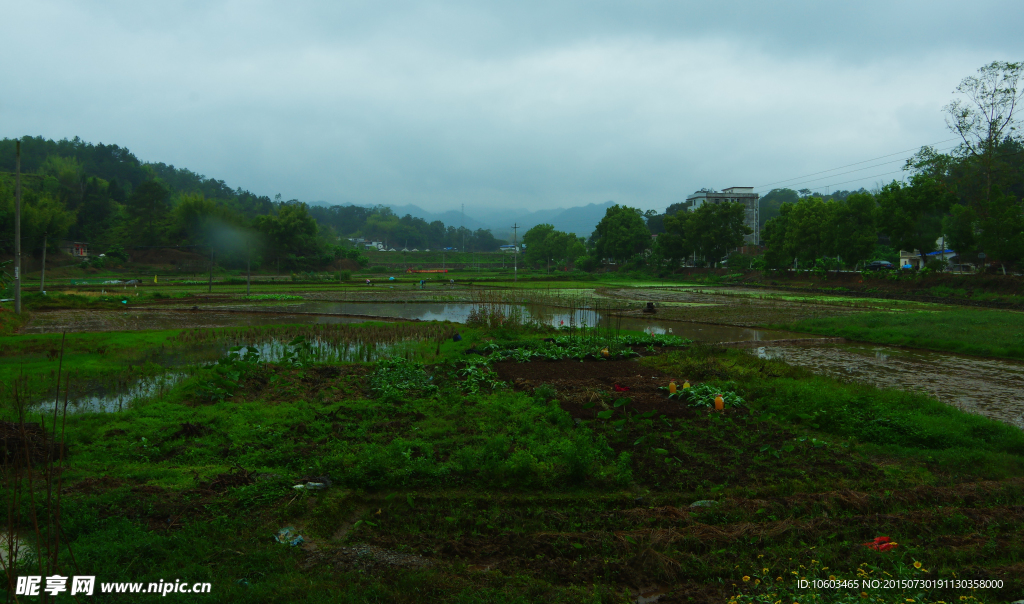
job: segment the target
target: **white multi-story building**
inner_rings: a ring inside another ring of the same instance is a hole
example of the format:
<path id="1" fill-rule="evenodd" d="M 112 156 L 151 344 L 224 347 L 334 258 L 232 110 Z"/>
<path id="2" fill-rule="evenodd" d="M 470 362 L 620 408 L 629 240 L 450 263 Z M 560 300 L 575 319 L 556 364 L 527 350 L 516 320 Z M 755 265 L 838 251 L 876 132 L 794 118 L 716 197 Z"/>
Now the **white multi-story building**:
<path id="1" fill-rule="evenodd" d="M 742 203 L 745 208 L 745 223 L 753 232 L 745 237 L 745 242 L 749 245 L 759 245 L 759 194 L 753 192 L 753 187 L 730 187 L 717 192 L 713 190 L 703 189 L 687 197 L 690 212 L 695 210 L 705 203 L 718 203 L 731 202 Z"/>

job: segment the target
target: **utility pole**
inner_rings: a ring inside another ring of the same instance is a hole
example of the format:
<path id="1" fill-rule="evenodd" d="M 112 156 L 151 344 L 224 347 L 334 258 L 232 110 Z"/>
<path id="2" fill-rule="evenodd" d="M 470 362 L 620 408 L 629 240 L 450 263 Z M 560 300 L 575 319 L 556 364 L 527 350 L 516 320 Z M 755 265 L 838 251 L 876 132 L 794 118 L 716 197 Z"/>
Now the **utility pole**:
<path id="1" fill-rule="evenodd" d="M 210 254 L 209 275 L 209 285 L 208 292 L 212 294 L 212 280 L 213 266 L 214 252 L 211 244 Z"/>
<path id="2" fill-rule="evenodd" d="M 40 292 L 45 294 L 45 272 L 46 254 L 47 238 L 48 234 L 44 232 L 44 238 L 42 254 L 42 262 L 41 275 Z"/>
<path id="3" fill-rule="evenodd" d="M 22 310 L 21 289 L 21 193 L 20 166 L 20 141 L 16 141 L 16 169 L 15 192 L 15 254 L 14 277 L 14 292 L 15 310 L 16 314 L 21 314 Z"/>
<path id="4" fill-rule="evenodd" d="M 463 233 L 463 246 L 461 251 L 464 253 L 466 252 L 465 239 L 465 234 L 466 232 L 464 224 L 465 221 L 464 204 L 465 203 L 461 204 L 462 214 L 462 225 L 461 225 Z"/>
<path id="5" fill-rule="evenodd" d="M 517 231 L 518 227 L 516 222 L 513 226 L 514 236 L 514 247 L 513 251 L 514 255 L 514 282 L 517 282 L 517 264 L 518 254 L 517 235 Z"/>
<path id="6" fill-rule="evenodd" d="M 250 296 L 250 283 L 251 279 L 250 262 L 251 254 L 250 252 L 251 244 L 248 232 L 246 235 L 247 259 L 247 272 L 246 291 L 247 297 Z"/>

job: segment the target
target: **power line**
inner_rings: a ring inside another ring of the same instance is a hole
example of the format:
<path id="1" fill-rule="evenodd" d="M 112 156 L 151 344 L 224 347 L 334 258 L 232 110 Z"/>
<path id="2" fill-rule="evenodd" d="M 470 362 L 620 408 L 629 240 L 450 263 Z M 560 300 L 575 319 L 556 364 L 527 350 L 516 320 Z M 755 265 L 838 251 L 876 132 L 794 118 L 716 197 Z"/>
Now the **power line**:
<path id="1" fill-rule="evenodd" d="M 852 183 L 879 177 L 902 173 L 905 170 L 901 169 L 895 171 L 869 176 L 857 178 L 851 180 L 835 183 L 830 183 L 826 185 L 814 185 L 819 187 L 824 186 L 830 187 L 840 185 Z M 992 158 L 999 158 L 1021 154 L 1024 150 L 1000 154 Z M 884 162 L 870 167 L 878 167 L 892 162 Z M 815 181 L 807 181 L 795 186 L 810 184 Z M 847 174 L 861 170 L 855 170 L 849 172 L 837 174 L 832 176 L 838 176 L 842 174 Z M 819 178 L 814 180 L 823 180 L 832 177 Z M 895 161 L 903 161 L 901 160 L 892 160 Z"/>
<path id="2" fill-rule="evenodd" d="M 921 147 L 917 147 L 865 160 L 842 166 L 805 175 L 754 187 L 758 189 L 799 179 L 826 173 L 845 168 L 866 163 L 909 152 L 919 150 Z M 932 146 L 959 139 L 952 138 L 936 142 L 929 145 L 923 145 L 922 147 L 927 146 Z"/>
<path id="3" fill-rule="evenodd" d="M 839 176 L 876 168 L 893 163 L 906 161 L 909 158 L 901 158 L 899 159 L 891 160 L 869 166 L 835 174 L 806 181 L 801 182 L 796 185 L 790 185 L 793 186 L 806 185 L 814 183 L 818 181 L 830 179 Z M 947 151 L 955 147 L 956 146 L 937 150 L 940 152 Z"/>

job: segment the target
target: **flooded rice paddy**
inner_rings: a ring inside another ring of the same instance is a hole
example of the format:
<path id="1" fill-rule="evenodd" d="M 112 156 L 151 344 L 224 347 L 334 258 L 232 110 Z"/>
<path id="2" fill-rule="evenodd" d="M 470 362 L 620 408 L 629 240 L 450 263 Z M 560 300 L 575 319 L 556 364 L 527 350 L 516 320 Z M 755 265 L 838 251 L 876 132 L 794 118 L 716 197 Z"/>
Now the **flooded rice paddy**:
<path id="1" fill-rule="evenodd" d="M 826 344 L 810 346 L 765 346 L 754 349 L 759 356 L 783 360 L 790 364 L 806 368 L 816 373 L 847 381 L 856 381 L 882 387 L 931 394 L 939 400 L 968 412 L 980 414 L 1024 428 L 1024 363 L 1007 360 L 970 357 L 952 354 L 868 344 Z"/>
<path id="2" fill-rule="evenodd" d="M 825 344 L 821 345 L 768 345 L 754 349 L 758 355 L 780 359 L 823 375 L 890 388 L 924 392 L 966 411 L 982 414 L 1024 428 L 1024 363 L 866 344 Z M 198 310 L 174 309 L 120 311 L 59 311 L 36 314 L 23 333 L 157 329 L 203 329 L 244 326 L 257 327 L 289 324 L 320 325 L 360 323 L 370 320 L 447 321 L 464 324 L 477 304 L 467 303 L 340 302 L 309 300 L 303 302 L 262 305 L 210 305 Z M 551 326 L 599 327 L 610 331 L 641 331 L 660 334 L 668 333 L 693 340 L 713 342 L 770 341 L 806 337 L 801 334 L 733 325 L 718 325 L 677 320 L 681 315 L 676 312 L 648 316 L 633 312 L 575 309 L 541 305 L 520 305 L 523 320 Z M 140 383 L 131 391 L 100 393 L 79 399 L 79 410 L 112 411 L 128 401 L 152 395 L 153 383 Z M 318 343 L 325 357 L 370 360 L 378 355 L 365 355 L 358 347 L 339 350 Z M 260 353 L 272 361 L 287 349 L 283 341 L 264 341 Z M 211 351 L 213 359 L 227 351 L 223 350 Z"/>

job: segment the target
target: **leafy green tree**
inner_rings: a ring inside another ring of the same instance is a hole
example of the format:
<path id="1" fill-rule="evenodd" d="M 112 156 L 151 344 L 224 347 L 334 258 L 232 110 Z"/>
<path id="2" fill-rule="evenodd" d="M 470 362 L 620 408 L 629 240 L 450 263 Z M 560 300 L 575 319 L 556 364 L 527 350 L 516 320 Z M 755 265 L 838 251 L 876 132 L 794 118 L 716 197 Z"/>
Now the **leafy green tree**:
<path id="1" fill-rule="evenodd" d="M 1014 264 L 1024 257 L 1024 208 L 1019 201 L 1009 195 L 1003 195 L 997 191 L 987 206 L 985 216 L 979 221 L 984 249 L 993 259 L 999 261 L 1002 267 L 1003 274 L 1006 274 L 1006 264 Z"/>
<path id="2" fill-rule="evenodd" d="M 285 203 L 278 206 L 277 214 L 257 217 L 254 226 L 264 237 L 269 246 L 273 257 L 277 260 L 291 255 L 296 257 L 312 255 L 318 253 L 318 243 L 317 239 L 318 225 L 309 213 L 307 205 L 303 203 Z"/>
<path id="3" fill-rule="evenodd" d="M 946 186 L 930 177 L 920 174 L 913 177 L 909 186 L 896 181 L 884 186 L 878 196 L 878 223 L 880 232 L 886 234 L 895 248 L 906 251 L 917 250 L 921 257 L 923 265 L 927 263 L 927 254 L 936 251 L 937 241 L 942 233 L 942 219 L 945 212 L 951 204 L 952 195 Z"/>
<path id="4" fill-rule="evenodd" d="M 786 188 L 772 190 L 759 199 L 759 228 L 763 229 L 768 221 L 780 215 L 780 209 L 784 203 L 795 203 L 800 200 L 800 195 L 796 191 Z"/>
<path id="5" fill-rule="evenodd" d="M 678 266 L 681 261 L 691 256 L 694 252 L 691 242 L 685 235 L 688 222 L 692 215 L 687 212 L 666 216 L 664 223 L 665 232 L 659 234 L 656 240 L 654 250 L 659 259 L 666 261 L 672 266 Z"/>
<path id="6" fill-rule="evenodd" d="M 709 262 L 716 263 L 725 258 L 730 251 L 743 245 L 745 236 L 753 232 L 745 224 L 745 207 L 739 203 L 705 203 L 692 212 L 692 217 L 689 222 L 687 235 L 696 253 Z"/>
<path id="7" fill-rule="evenodd" d="M 800 264 L 811 265 L 818 259 L 830 255 L 834 247 L 829 227 L 835 207 L 818 197 L 805 197 L 791 207 L 788 213 L 787 228 L 785 239 L 788 255 L 799 260 Z"/>
<path id="8" fill-rule="evenodd" d="M 866 193 L 855 193 L 840 201 L 831 203 L 833 208 L 829 213 L 831 219 L 829 225 L 831 244 L 830 254 L 840 257 L 847 266 L 854 267 L 863 261 L 869 260 L 873 254 L 877 243 L 876 204 L 874 197 Z"/>
<path id="9" fill-rule="evenodd" d="M 1024 84 L 1021 80 L 1024 75 L 1024 62 L 995 61 L 978 69 L 978 75 L 965 77 L 955 90 L 965 98 L 955 100 L 944 108 L 947 114 L 947 127 L 961 138 L 961 143 L 955 153 L 962 158 L 976 160 L 982 168 L 984 179 L 982 202 L 992 201 L 998 158 L 998 147 L 1006 138 L 1017 138 L 1016 130 L 1018 123 L 1016 116 L 1020 103 L 1024 98 Z"/>
<path id="10" fill-rule="evenodd" d="M 526 249 L 524 255 L 524 263 L 536 266 L 549 261 L 556 252 L 552 247 L 552 242 L 551 237 L 555 232 L 554 226 L 548 224 L 539 224 L 528 230 L 523 236 L 522 242 Z"/>
<path id="11" fill-rule="evenodd" d="M 169 211 L 169 190 L 160 182 L 156 180 L 149 180 L 135 188 L 125 204 L 130 214 L 139 225 L 143 225 L 146 229 L 139 234 L 148 242 L 158 242 L 161 238 L 156 231 L 155 224 L 163 219 Z"/>
<path id="12" fill-rule="evenodd" d="M 943 219 L 943 234 L 946 239 L 946 247 L 955 251 L 962 257 L 972 254 L 977 248 L 978 241 L 977 234 L 977 216 L 975 210 L 969 205 L 954 205 L 950 210 L 950 214 Z"/>
<path id="13" fill-rule="evenodd" d="M 651 245 L 651 237 L 646 225 L 643 212 L 638 209 L 616 204 L 607 209 L 605 215 L 596 227 L 591 237 L 598 258 L 609 258 L 619 262 L 630 259 L 648 249 Z"/>
<path id="14" fill-rule="evenodd" d="M 39 172 L 56 179 L 60 186 L 60 192 L 58 198 L 66 207 L 72 210 L 77 209 L 85 193 L 86 178 L 83 164 L 73 157 L 62 157 L 55 155 L 50 155 L 40 167 Z"/>
<path id="15" fill-rule="evenodd" d="M 745 209 L 741 203 L 705 203 L 695 210 L 673 214 L 665 219 L 666 233 L 660 236 L 656 250 L 661 257 L 675 262 L 692 254 L 696 254 L 700 260 L 715 263 L 719 262 L 732 250 L 744 244 L 744 236 L 753 232 L 745 224 Z"/>
<path id="16" fill-rule="evenodd" d="M 786 239 L 789 226 L 789 216 L 795 204 L 786 204 L 779 207 L 779 215 L 767 221 L 761 233 L 761 242 L 766 248 L 764 258 L 767 268 L 787 268 L 792 265 L 794 258 L 792 246 L 788 245 Z"/>
<path id="17" fill-rule="evenodd" d="M 30 189 L 23 189 L 22 200 L 21 231 L 23 250 L 34 253 L 41 251 L 45 235 L 49 248 L 56 248 L 75 220 L 75 213 L 67 210 L 63 204 L 46 193 Z M 2 179 L 0 183 L 0 226 L 6 233 L 14 233 L 15 204 L 13 180 Z M 13 252 L 13 240 L 8 247 Z"/>
<path id="18" fill-rule="evenodd" d="M 575 235 L 556 230 L 549 224 L 541 224 L 533 227 L 524 234 L 523 243 L 526 247 L 524 255 L 524 262 L 536 266 L 547 264 L 549 268 L 553 262 L 557 266 L 571 263 L 586 252 L 584 244 Z"/>

